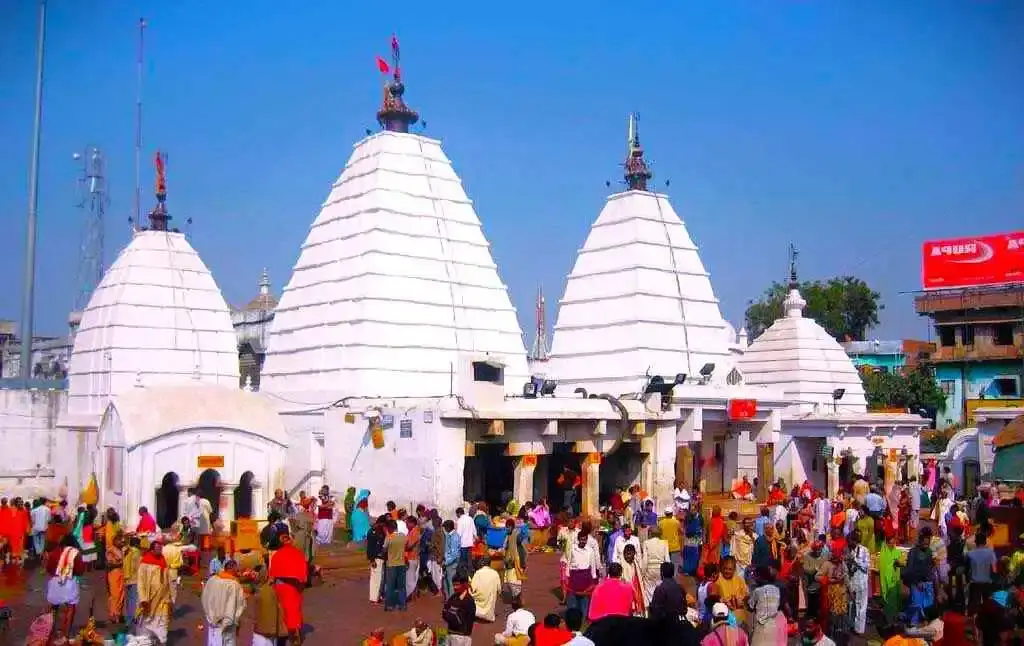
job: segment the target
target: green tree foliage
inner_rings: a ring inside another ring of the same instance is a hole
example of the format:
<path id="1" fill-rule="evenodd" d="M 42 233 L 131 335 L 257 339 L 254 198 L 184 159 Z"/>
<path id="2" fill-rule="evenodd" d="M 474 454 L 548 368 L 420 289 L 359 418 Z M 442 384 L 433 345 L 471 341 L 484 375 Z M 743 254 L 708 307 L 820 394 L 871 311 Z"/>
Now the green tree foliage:
<path id="1" fill-rule="evenodd" d="M 916 413 L 922 410 L 942 412 L 946 406 L 946 396 L 938 386 L 930 370 L 924 367 L 906 371 L 902 374 L 883 372 L 862 372 L 862 379 L 868 404 L 871 408 L 904 408 Z"/>
<path id="2" fill-rule="evenodd" d="M 885 308 L 880 302 L 880 294 L 874 291 L 861 279 L 851 276 L 833 277 L 826 281 L 810 281 L 801 283 L 799 287 L 802 296 L 807 303 L 804 312 L 805 317 L 812 318 L 839 341 L 854 340 L 864 340 L 868 329 L 879 324 L 878 312 Z M 789 290 L 787 285 L 775 282 L 758 301 L 752 302 L 746 311 L 746 326 L 751 339 L 756 338 L 783 314 L 783 302 Z"/>

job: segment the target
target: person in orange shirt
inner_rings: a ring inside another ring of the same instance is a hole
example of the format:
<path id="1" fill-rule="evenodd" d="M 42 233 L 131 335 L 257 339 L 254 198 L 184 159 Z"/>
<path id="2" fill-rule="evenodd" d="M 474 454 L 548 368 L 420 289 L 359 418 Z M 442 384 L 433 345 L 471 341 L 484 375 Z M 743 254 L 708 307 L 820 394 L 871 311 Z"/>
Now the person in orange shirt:
<path id="1" fill-rule="evenodd" d="M 23 561 L 25 554 L 25 549 L 26 539 L 29 534 L 31 527 L 30 515 L 23 503 L 22 499 L 19 497 L 13 500 L 10 534 L 8 538 L 10 550 L 11 560 L 18 563 Z"/>
<path id="2" fill-rule="evenodd" d="M 732 495 L 734 499 L 747 500 L 754 500 L 754 498 L 752 486 L 748 479 L 748 476 L 744 474 L 740 482 L 736 484 L 732 491 Z"/>

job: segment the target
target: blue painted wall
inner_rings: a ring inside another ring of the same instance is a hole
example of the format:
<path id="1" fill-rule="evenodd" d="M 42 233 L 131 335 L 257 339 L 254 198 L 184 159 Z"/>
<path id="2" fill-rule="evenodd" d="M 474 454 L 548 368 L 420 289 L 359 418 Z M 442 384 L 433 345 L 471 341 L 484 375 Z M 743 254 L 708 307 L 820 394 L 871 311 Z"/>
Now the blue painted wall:
<path id="1" fill-rule="evenodd" d="M 1010 399 L 1020 399 L 1020 382 L 1022 363 L 1015 361 L 988 361 L 987 362 L 956 364 L 937 364 L 935 370 L 936 381 L 947 393 L 946 410 L 938 414 L 937 427 L 943 429 L 954 423 L 963 423 L 965 419 L 964 401 L 979 399 L 989 400 Z M 993 378 L 1006 377 L 1016 379 L 1018 384 L 1018 394 L 1011 397 L 1002 397 L 993 390 Z"/>

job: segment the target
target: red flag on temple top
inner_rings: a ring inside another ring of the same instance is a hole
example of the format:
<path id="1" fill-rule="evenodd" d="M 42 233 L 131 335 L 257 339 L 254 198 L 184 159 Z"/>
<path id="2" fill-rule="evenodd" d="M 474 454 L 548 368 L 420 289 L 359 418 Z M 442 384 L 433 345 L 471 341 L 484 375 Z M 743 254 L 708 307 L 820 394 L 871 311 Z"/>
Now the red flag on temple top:
<path id="1" fill-rule="evenodd" d="M 388 64 L 386 60 L 379 56 L 377 56 L 376 61 L 378 68 L 381 73 L 385 74 L 389 73 L 390 69 Z"/>

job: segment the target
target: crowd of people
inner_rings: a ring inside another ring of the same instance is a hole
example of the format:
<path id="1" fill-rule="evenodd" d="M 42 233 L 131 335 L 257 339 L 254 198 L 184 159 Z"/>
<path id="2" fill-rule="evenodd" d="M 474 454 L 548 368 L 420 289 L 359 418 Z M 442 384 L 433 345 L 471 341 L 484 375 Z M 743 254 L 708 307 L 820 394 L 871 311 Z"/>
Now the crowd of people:
<path id="1" fill-rule="evenodd" d="M 483 503 L 468 505 L 446 520 L 423 504 L 409 514 L 388 502 L 386 513 L 375 520 L 367 539 L 370 601 L 400 613 L 417 594 L 444 594 L 442 618 L 451 645 L 472 644 L 474 625 L 503 621 L 497 603 L 505 599 L 505 629 L 494 636 L 494 644 L 597 644 L 623 620 L 671 624 L 672 643 L 778 645 L 792 639 L 814 646 L 845 645 L 854 636 L 877 632 L 887 644 L 966 644 L 972 633 L 984 644 L 995 644 L 1016 629 L 1018 584 L 1024 584 L 1024 549 L 1000 560 L 992 547 L 989 513 L 993 505 L 1024 505 L 1024 488 L 1002 502 L 999 483 L 980 487 L 973 501 L 957 500 L 953 478 L 947 469 L 932 486 L 912 476 L 887 488 L 857 476 L 831 498 L 807 482 L 788 489 L 782 481 L 773 484 L 753 515 L 740 515 L 749 505 L 754 487 L 744 479 L 731 493 L 744 504 L 728 512 L 677 485 L 672 504 L 659 511 L 638 486 L 613 493 L 600 517 L 592 520 L 552 513 L 545 501 L 491 510 Z M 522 603 L 529 548 L 550 542 L 558 550 L 563 612 L 539 619 Z"/>

